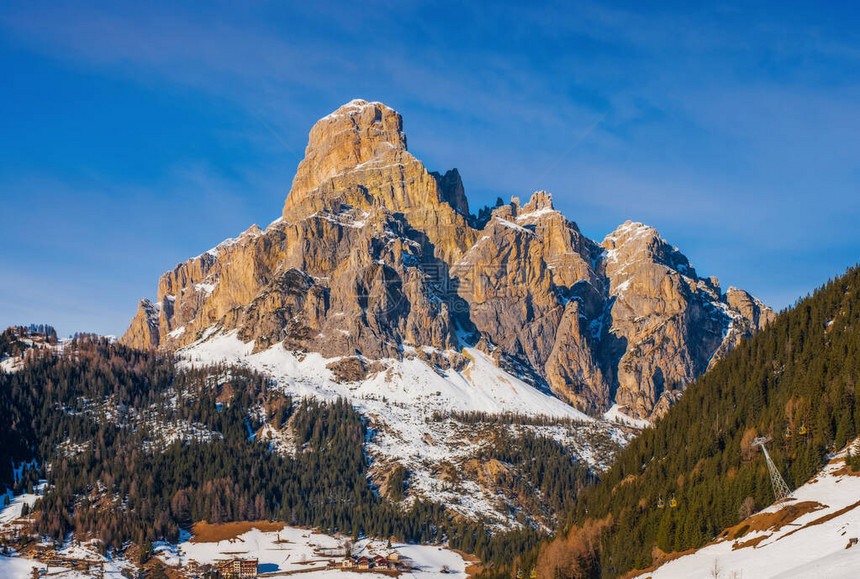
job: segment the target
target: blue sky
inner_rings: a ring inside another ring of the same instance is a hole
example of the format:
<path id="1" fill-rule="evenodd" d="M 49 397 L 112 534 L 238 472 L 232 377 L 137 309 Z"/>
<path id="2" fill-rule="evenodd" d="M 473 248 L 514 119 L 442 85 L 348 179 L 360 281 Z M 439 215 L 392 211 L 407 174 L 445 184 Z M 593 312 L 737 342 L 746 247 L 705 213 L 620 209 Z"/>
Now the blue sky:
<path id="1" fill-rule="evenodd" d="M 472 208 L 542 187 L 553 193 L 555 204 L 588 235 L 599 240 L 627 218 L 651 224 L 689 257 L 700 273 L 749 290 L 781 309 L 860 259 L 860 13 L 851 3 L 766 4 L 714 3 L 699 9 L 688 3 L 452 3 L 399 0 L 390 2 L 132 3 L 0 2 L 0 228 L 6 241 L 0 256 L 0 325 L 52 322 L 62 335 L 77 331 L 122 334 L 141 297 L 154 297 L 159 274 L 256 223 L 265 226 L 279 215 L 313 122 L 352 98 L 380 100 L 402 112 L 411 150 L 432 170 L 460 169 Z M 598 126 L 571 150 L 571 145 L 599 119 Z"/>

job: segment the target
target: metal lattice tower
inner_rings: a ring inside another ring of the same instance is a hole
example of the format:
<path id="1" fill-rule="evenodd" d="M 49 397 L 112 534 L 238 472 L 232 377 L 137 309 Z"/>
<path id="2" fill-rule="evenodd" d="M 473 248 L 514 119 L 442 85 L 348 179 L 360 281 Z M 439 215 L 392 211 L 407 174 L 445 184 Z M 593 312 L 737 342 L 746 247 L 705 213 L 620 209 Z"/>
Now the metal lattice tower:
<path id="1" fill-rule="evenodd" d="M 764 454 L 771 480 L 775 496 L 775 502 L 787 498 L 791 495 L 791 491 L 779 472 L 772 460 L 766 448 L 766 443 L 771 441 L 771 437 L 759 437 L 753 441 L 752 446 L 760 446 Z"/>

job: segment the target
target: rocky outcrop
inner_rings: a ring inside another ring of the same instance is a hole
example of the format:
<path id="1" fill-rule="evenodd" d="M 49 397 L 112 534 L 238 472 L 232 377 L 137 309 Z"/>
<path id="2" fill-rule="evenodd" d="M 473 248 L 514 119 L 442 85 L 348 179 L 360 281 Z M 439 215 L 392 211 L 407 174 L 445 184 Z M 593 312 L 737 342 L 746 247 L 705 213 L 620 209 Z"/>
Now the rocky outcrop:
<path id="1" fill-rule="evenodd" d="M 137 313 L 123 337 L 122 341 L 136 347 L 145 349 L 159 346 L 160 342 L 160 333 L 159 329 L 161 304 L 154 304 L 148 299 L 144 299 L 140 301 Z"/>
<path id="2" fill-rule="evenodd" d="M 636 416 L 647 416 L 660 402 L 661 397 L 669 397 L 706 370 L 713 353 L 720 345 L 731 321 L 722 311 L 726 307 L 713 280 L 700 280 L 686 258 L 663 240 L 653 228 L 637 223 L 627 222 L 605 238 L 602 244 L 605 250 L 601 260 L 609 283 L 608 331 L 601 357 L 608 372 L 608 380 L 616 386 L 615 401 L 633 411 Z"/>
<path id="3" fill-rule="evenodd" d="M 458 170 L 431 174 L 407 149 L 401 116 L 381 103 L 353 101 L 316 123 L 280 218 L 263 231 L 255 227 L 161 276 L 156 304 L 144 300 L 122 341 L 136 347 L 180 348 L 220 331 L 232 331 L 259 351 L 277 344 L 342 360 L 331 366 L 346 377 L 372 371 L 374 359 L 418 354 L 435 368 L 459 370 L 469 361 L 458 352 L 463 345 L 476 345 L 493 355 L 501 366 L 583 409 L 598 412 L 617 402 L 637 417 L 652 417 L 666 410 L 682 388 L 743 339 L 771 321 L 773 312 L 746 292 L 731 288 L 723 295 L 715 278 L 700 279 L 685 257 L 649 227 L 628 221 L 598 245 L 554 208 L 550 194 L 537 191 L 525 205 L 517 199 L 472 217 Z"/>

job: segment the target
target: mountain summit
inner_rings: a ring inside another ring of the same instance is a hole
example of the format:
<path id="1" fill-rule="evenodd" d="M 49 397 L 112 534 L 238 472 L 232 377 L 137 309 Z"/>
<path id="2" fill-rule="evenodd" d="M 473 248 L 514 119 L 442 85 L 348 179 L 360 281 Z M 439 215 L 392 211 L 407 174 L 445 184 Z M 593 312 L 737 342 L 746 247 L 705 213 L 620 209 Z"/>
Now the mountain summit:
<path id="1" fill-rule="evenodd" d="M 424 232 L 440 253 L 449 259 L 456 259 L 474 240 L 474 234 L 466 234 L 469 210 L 459 173 L 455 169 L 442 176 L 427 171 L 423 164 L 408 152 L 401 114 L 381 103 L 353 100 L 317 122 L 311 130 L 305 157 L 300 163 L 283 211 L 283 219 L 288 222 L 297 222 L 324 211 L 339 213 L 345 206 L 365 213 L 381 207 L 393 213 L 402 213 L 410 224 Z M 451 234 L 456 231 L 466 238 Z"/>
<path id="2" fill-rule="evenodd" d="M 648 226 L 628 221 L 598 243 L 587 238 L 553 206 L 550 194 L 537 191 L 525 205 L 518 199 L 471 215 L 458 170 L 431 173 L 407 149 L 401 115 L 381 103 L 353 100 L 315 123 L 281 217 L 263 231 L 256 226 L 162 275 L 156 304 L 144 299 L 122 341 L 131 346 L 176 349 L 232 331 L 255 352 L 275 347 L 322 354 L 342 381 L 361 379 L 381 369 L 376 360 L 418 357 L 440 371 L 468 372 L 474 362 L 462 348 L 471 345 L 492 356 L 501 369 L 586 411 L 603 412 L 617 404 L 630 416 L 650 419 L 668 409 L 682 389 L 742 339 L 764 327 L 775 314 L 745 291 L 731 288 L 723 294 L 716 278 L 699 278 L 687 259 Z"/>

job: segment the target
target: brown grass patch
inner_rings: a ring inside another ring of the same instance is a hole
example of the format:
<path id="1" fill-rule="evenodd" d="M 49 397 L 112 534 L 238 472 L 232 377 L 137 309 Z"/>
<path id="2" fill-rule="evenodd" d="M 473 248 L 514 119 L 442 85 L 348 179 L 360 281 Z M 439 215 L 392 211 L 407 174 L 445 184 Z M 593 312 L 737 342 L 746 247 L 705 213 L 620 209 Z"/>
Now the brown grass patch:
<path id="1" fill-rule="evenodd" d="M 860 500 L 843 508 L 818 518 L 808 523 L 803 526 L 793 530 L 779 538 L 784 538 L 800 530 L 825 523 L 835 518 L 860 506 Z"/>
<path id="2" fill-rule="evenodd" d="M 193 524 L 192 530 L 192 537 L 189 542 L 196 543 L 216 542 L 226 540 L 232 540 L 245 533 L 253 529 L 257 529 L 263 532 L 274 532 L 284 530 L 285 523 L 262 521 L 252 521 L 234 522 L 218 524 L 211 524 L 204 521 Z"/>
<path id="3" fill-rule="evenodd" d="M 755 548 L 760 543 L 764 540 L 770 537 L 772 535 L 761 535 L 744 542 L 735 542 L 732 547 L 732 550 L 736 550 L 751 547 Z"/>
<path id="4" fill-rule="evenodd" d="M 843 464 L 843 466 L 833 472 L 833 476 L 860 476 L 860 471 L 853 471 L 847 464 Z"/>
<path id="5" fill-rule="evenodd" d="M 737 539 L 750 532 L 769 531 L 777 531 L 783 526 L 792 522 L 804 514 L 825 508 L 823 504 L 813 501 L 805 501 L 798 503 L 788 503 L 781 509 L 775 512 L 764 512 L 756 514 L 736 525 L 727 529 L 720 534 L 719 539 Z"/>

